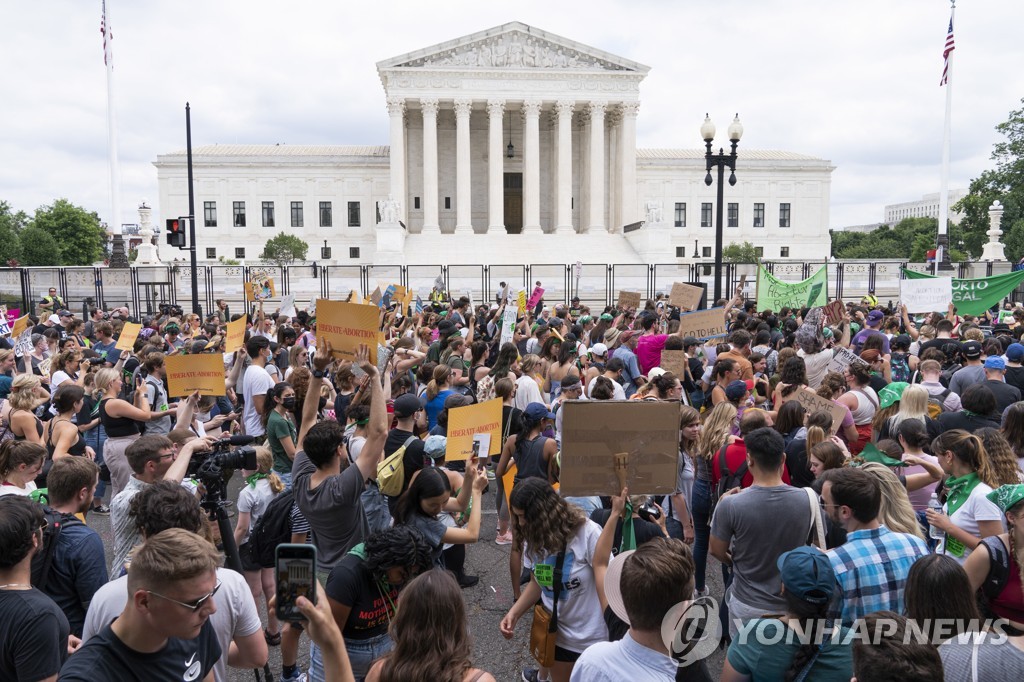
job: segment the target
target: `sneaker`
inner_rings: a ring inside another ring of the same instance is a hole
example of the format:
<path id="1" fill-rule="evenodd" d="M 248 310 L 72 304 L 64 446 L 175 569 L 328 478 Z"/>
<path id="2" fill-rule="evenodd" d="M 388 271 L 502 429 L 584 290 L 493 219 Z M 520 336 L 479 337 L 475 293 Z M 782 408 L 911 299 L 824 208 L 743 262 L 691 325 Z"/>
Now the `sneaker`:
<path id="1" fill-rule="evenodd" d="M 698 599 L 704 597 L 709 597 L 709 587 L 706 586 L 703 590 L 699 590 L 695 589 L 694 594 L 694 599 Z"/>
<path id="2" fill-rule="evenodd" d="M 550 678 L 540 678 L 538 669 L 527 668 L 523 670 L 521 678 L 522 677 L 523 682 L 550 682 Z"/>
<path id="3" fill-rule="evenodd" d="M 513 536 L 511 530 L 510 530 L 503 534 L 498 534 L 495 539 L 495 543 L 498 545 L 511 545 L 513 542 Z"/>
<path id="4" fill-rule="evenodd" d="M 307 677 L 306 673 L 296 670 L 292 676 L 288 677 L 280 677 L 281 682 L 307 682 Z"/>
<path id="5" fill-rule="evenodd" d="M 98 515 L 102 515 L 106 516 L 110 514 L 110 510 L 108 506 L 102 505 L 92 507 L 90 512 Z"/>
<path id="6" fill-rule="evenodd" d="M 458 577 L 458 582 L 461 588 L 467 588 L 475 586 L 479 583 L 479 577 L 464 574 Z"/>
<path id="7" fill-rule="evenodd" d="M 486 468 L 486 475 L 488 480 L 491 481 L 495 480 L 496 476 L 494 470 L 490 468 Z"/>

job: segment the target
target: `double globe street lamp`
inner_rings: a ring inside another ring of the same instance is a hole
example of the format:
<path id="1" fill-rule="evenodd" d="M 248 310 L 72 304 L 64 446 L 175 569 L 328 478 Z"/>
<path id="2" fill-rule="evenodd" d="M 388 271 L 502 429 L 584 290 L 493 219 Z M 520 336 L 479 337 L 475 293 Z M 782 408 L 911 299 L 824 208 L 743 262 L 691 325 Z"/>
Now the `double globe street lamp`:
<path id="1" fill-rule="evenodd" d="M 713 182 L 711 171 L 717 167 L 718 173 L 718 180 L 716 214 L 716 236 L 714 298 L 716 304 L 722 297 L 722 260 L 723 244 L 724 172 L 726 167 L 730 168 L 729 186 L 736 185 L 735 167 L 737 155 L 737 146 L 744 131 L 737 114 L 727 130 L 732 149 L 727 155 L 721 147 L 718 154 L 714 154 L 712 148 L 716 127 L 707 115 L 700 130 L 701 136 L 706 145 L 706 171 L 705 184 L 710 187 Z"/>

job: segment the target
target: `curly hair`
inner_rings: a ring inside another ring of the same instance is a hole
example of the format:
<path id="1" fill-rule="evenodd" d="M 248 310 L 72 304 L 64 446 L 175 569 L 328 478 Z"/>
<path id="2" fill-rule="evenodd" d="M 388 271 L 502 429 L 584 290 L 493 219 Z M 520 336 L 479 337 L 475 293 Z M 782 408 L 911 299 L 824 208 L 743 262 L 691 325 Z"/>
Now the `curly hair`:
<path id="1" fill-rule="evenodd" d="M 33 549 L 32 538 L 44 522 L 43 506 L 25 496 L 17 495 L 0 495 L 0 569 L 9 570 L 23 560 Z"/>
<path id="2" fill-rule="evenodd" d="M 563 551 L 571 538 L 586 521 L 586 516 L 580 508 L 564 500 L 551 486 L 548 482 L 538 478 L 528 478 L 519 482 L 512 491 L 509 502 L 510 509 L 522 511 L 523 523 L 518 514 L 512 514 L 512 529 L 515 546 L 521 546 L 525 542 L 529 547 L 531 556 L 538 561 L 545 556 Z"/>
<path id="3" fill-rule="evenodd" d="M 707 416 L 700 436 L 698 440 L 695 454 L 709 461 L 725 443 L 735 422 L 737 414 L 737 407 L 730 402 L 725 401 L 715 406 Z"/>
<path id="4" fill-rule="evenodd" d="M 987 427 L 978 430 L 974 433 L 982 440 L 990 467 L 1000 485 L 1015 485 L 1021 482 L 1021 472 L 1018 466 L 1017 457 L 1005 436 L 998 429 Z"/>
<path id="5" fill-rule="evenodd" d="M 388 569 L 398 567 L 408 569 L 416 574 L 430 570 L 433 566 L 432 549 L 420 532 L 410 526 L 396 525 L 370 535 L 365 542 L 364 547 L 366 554 L 365 564 L 367 569 L 379 580 L 384 578 Z"/>
<path id="6" fill-rule="evenodd" d="M 129 516 L 133 521 L 138 532 L 145 537 L 150 537 L 170 528 L 180 528 L 211 539 L 208 523 L 197 499 L 180 485 L 170 481 L 162 480 L 146 486 L 133 497 L 129 504 Z"/>

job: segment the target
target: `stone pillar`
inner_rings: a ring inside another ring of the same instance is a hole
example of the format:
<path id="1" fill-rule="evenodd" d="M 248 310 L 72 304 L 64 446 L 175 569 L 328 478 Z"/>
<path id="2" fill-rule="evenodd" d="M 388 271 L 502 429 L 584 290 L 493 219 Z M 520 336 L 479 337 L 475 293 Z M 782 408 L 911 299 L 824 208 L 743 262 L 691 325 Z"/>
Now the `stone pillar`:
<path id="1" fill-rule="evenodd" d="M 470 121 L 472 105 L 472 100 L 459 99 L 454 102 L 456 120 L 456 234 L 472 234 L 471 211 L 471 165 L 470 142 Z"/>
<path id="2" fill-rule="evenodd" d="M 620 181 L 619 202 L 621 218 L 620 226 L 631 224 L 640 220 L 637 204 L 636 147 L 636 119 L 639 106 L 639 102 L 627 102 L 622 105 L 622 121 L 619 131 L 619 147 L 618 164 L 621 176 Z"/>
<path id="3" fill-rule="evenodd" d="M 503 125 L 504 101 L 500 100 L 487 100 L 487 107 L 489 122 L 488 153 L 488 230 L 499 232 L 504 231 L 504 185 L 503 178 L 504 170 Z"/>
<path id="4" fill-rule="evenodd" d="M 589 102 L 590 120 L 590 149 L 589 153 L 590 169 L 589 185 L 590 189 L 589 229 L 605 229 L 605 156 L 604 152 L 605 130 L 604 119 L 607 102 Z"/>
<path id="5" fill-rule="evenodd" d="M 557 201 L 556 232 L 569 234 L 573 232 L 572 217 L 572 137 L 571 125 L 573 113 L 574 101 L 559 101 L 556 106 L 558 115 L 557 154 Z"/>
<path id="6" fill-rule="evenodd" d="M 437 121 L 438 99 L 420 99 L 423 121 L 423 222 L 422 233 L 440 233 L 438 206 L 438 162 L 437 139 Z"/>
<path id="7" fill-rule="evenodd" d="M 541 102 L 537 100 L 527 100 L 523 105 L 524 131 L 523 193 L 524 224 L 522 234 L 541 234 L 540 218 L 539 147 L 539 116 L 541 108 Z"/>
<path id="8" fill-rule="evenodd" d="M 607 170 L 606 187 L 606 197 L 608 221 L 607 226 L 608 232 L 616 232 L 621 228 L 620 181 L 621 176 L 619 162 L 620 150 L 618 141 L 620 137 L 622 116 L 618 106 L 611 106 L 606 110 L 605 120 L 607 133 L 606 140 L 606 157 L 605 166 Z"/>
<path id="9" fill-rule="evenodd" d="M 405 102 L 404 98 L 394 97 L 387 99 L 387 106 L 390 118 L 390 195 L 398 201 L 398 219 L 407 223 L 405 210 L 407 202 L 406 179 L 406 163 L 404 122 Z"/>
<path id="10" fill-rule="evenodd" d="M 578 205 L 578 225 L 577 229 L 580 234 L 585 233 L 589 230 L 590 183 L 589 179 L 590 175 L 589 148 L 590 132 L 590 117 L 589 110 L 585 108 L 578 113 L 578 145 L 580 150 L 579 159 L 579 185 L 580 201 Z"/>
<path id="11" fill-rule="evenodd" d="M 986 232 L 990 240 L 984 246 L 981 261 L 1005 261 L 1004 246 L 999 240 L 1002 234 L 1001 229 L 1001 221 L 1004 209 L 1000 202 L 996 199 L 989 209 L 990 229 Z"/>

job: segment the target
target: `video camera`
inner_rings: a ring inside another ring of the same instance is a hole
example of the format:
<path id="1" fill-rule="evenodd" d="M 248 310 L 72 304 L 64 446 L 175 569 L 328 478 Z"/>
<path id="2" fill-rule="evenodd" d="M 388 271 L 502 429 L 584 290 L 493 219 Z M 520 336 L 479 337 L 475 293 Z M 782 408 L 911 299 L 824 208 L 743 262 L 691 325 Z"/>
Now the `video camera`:
<path id="1" fill-rule="evenodd" d="M 248 445 L 254 441 L 253 436 L 235 435 L 215 442 L 211 450 L 193 453 L 187 471 L 189 476 L 197 479 L 202 483 L 205 490 L 201 503 L 204 508 L 211 509 L 222 505 L 225 499 L 226 487 L 225 472 L 232 472 L 237 469 L 254 470 L 258 468 L 256 449 Z"/>
<path id="2" fill-rule="evenodd" d="M 180 306 L 172 304 L 159 304 L 159 312 L 163 315 L 171 317 L 181 317 L 183 314 L 183 310 Z"/>

